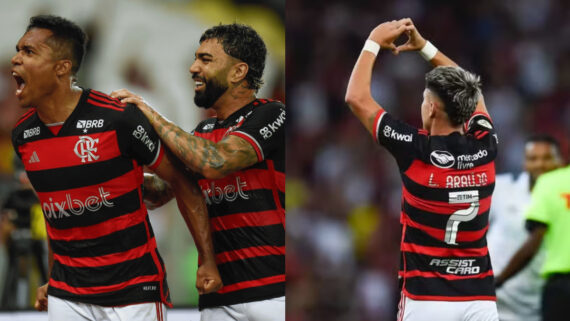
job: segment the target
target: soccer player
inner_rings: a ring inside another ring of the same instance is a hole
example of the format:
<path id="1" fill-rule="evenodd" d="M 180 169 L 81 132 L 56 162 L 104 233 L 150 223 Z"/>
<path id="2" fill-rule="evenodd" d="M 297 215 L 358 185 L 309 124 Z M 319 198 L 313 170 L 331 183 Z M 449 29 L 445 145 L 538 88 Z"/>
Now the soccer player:
<path id="1" fill-rule="evenodd" d="M 221 279 L 215 264 L 212 241 L 204 201 L 196 183 L 188 179 L 174 166 L 173 157 L 166 152 L 153 128 L 137 107 L 120 102 L 98 91 L 77 86 L 75 76 L 80 66 L 85 49 L 86 35 L 77 25 L 63 18 L 54 16 L 37 16 L 31 18 L 25 33 L 16 45 L 17 52 L 12 59 L 12 74 L 17 83 L 16 95 L 21 106 L 29 109 L 16 124 L 12 134 L 14 148 L 24 164 L 29 178 L 38 196 L 46 221 L 49 244 L 50 278 L 48 284 L 39 288 L 36 306 L 37 310 L 48 310 L 49 320 L 163 320 L 164 305 L 170 305 L 169 292 L 163 263 L 158 251 L 146 209 L 142 202 L 143 165 L 147 166 L 172 185 L 182 214 L 194 238 L 202 263 L 198 270 L 196 286 L 201 293 L 216 291 L 221 287 Z"/>
<path id="2" fill-rule="evenodd" d="M 528 138 L 525 144 L 524 153 L 524 172 L 515 180 L 512 174 L 497 175 L 492 200 L 493 205 L 490 212 L 490 227 L 487 235 L 488 245 L 494 273 L 498 275 L 502 272 L 511 257 L 525 240 L 527 236 L 527 232 L 524 226 L 524 211 L 528 208 L 531 198 L 531 191 L 534 187 L 537 179 L 542 174 L 561 167 L 563 163 L 559 143 L 552 137 L 545 135 L 536 135 Z M 525 268 L 497 291 L 497 307 L 501 321 L 538 321 L 542 320 L 540 298 L 544 282 L 540 275 L 540 270 L 544 262 L 544 252 L 542 249 Z"/>
<path id="3" fill-rule="evenodd" d="M 346 101 L 352 111 L 372 135 L 376 142 L 385 147 L 396 159 L 403 183 L 401 220 L 402 228 L 400 277 L 403 281 L 398 319 L 407 321 L 428 320 L 458 321 L 463 320 L 498 320 L 492 271 L 485 238 L 488 222 L 488 216 L 495 175 L 494 162 L 497 151 L 497 139 L 480 91 L 479 77 L 462 69 L 422 37 L 409 18 L 380 24 L 370 34 L 352 72 L 346 94 Z M 396 119 L 373 99 L 370 92 L 372 70 L 380 47 L 396 53 L 404 51 L 419 51 L 435 68 L 425 75 L 426 86 L 421 107 L 422 129 L 418 129 Z M 398 48 L 393 43 L 401 34 L 407 34 L 409 40 Z"/>
<path id="4" fill-rule="evenodd" d="M 125 90 L 117 91 L 111 94 L 128 102 L 136 103 L 149 119 L 163 141 L 189 169 L 201 175 L 199 183 L 207 203 L 213 236 L 217 262 L 224 286 L 218 293 L 200 295 L 199 302 L 202 321 L 246 320 L 283 321 L 285 317 L 285 139 L 284 133 L 285 107 L 282 103 L 268 99 L 258 99 L 255 94 L 262 84 L 262 76 L 265 63 L 266 47 L 260 36 L 251 27 L 239 24 L 214 26 L 203 33 L 190 72 L 195 82 L 195 102 L 198 107 L 215 109 L 216 117 L 202 121 L 192 133 L 188 133 L 163 117 L 150 107 L 139 97 Z"/>
<path id="5" fill-rule="evenodd" d="M 570 301 L 570 235 L 569 230 L 570 224 L 570 165 L 544 174 L 539 177 L 533 189 L 530 204 L 525 214 L 526 222 L 526 227 L 529 232 L 528 236 L 524 242 L 511 258 L 501 273 L 496 277 L 496 287 L 509 286 L 510 279 L 529 264 L 537 254 L 544 240 L 545 246 L 545 258 L 541 270 L 541 274 L 546 280 L 542 291 L 541 310 L 542 320 L 555 321 L 568 320 L 567 308 Z"/>

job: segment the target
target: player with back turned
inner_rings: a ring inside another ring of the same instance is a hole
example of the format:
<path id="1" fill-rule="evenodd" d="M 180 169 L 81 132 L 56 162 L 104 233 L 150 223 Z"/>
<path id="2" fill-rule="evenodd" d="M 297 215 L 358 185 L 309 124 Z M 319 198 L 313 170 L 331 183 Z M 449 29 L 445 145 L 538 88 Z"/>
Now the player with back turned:
<path id="1" fill-rule="evenodd" d="M 494 160 L 497 152 L 497 138 L 481 94 L 479 78 L 461 68 L 422 37 L 410 19 L 381 23 L 372 31 L 354 68 L 347 87 L 346 101 L 353 112 L 380 145 L 384 146 L 397 161 L 403 183 L 401 220 L 402 228 L 400 276 L 403 282 L 398 319 L 407 321 L 430 320 L 457 321 L 461 320 L 498 321 L 492 271 L 485 236 L 488 225 L 488 217 L 495 176 Z M 389 49 L 396 54 L 403 51 L 417 51 L 436 68 L 425 74 L 426 86 L 421 107 L 422 129 L 416 128 L 396 119 L 371 97 L 372 70 L 380 48 Z M 405 33 L 409 40 L 398 48 L 393 42 Z"/>
<path id="2" fill-rule="evenodd" d="M 38 290 L 36 305 L 37 310 L 48 310 L 48 320 L 164 320 L 164 305 L 171 305 L 165 270 L 142 198 L 143 166 L 147 166 L 172 185 L 181 212 L 194 238 L 202 264 L 198 269 L 196 285 L 200 293 L 216 291 L 222 284 L 215 263 L 205 204 L 196 182 L 188 179 L 174 164 L 175 159 L 163 147 L 158 136 L 142 113 L 133 105 L 123 103 L 95 90 L 82 88 L 76 85 L 76 76 L 85 50 L 86 36 L 82 29 L 69 20 L 54 16 L 37 16 L 31 18 L 25 33 L 16 45 L 17 52 L 12 59 L 12 73 L 18 85 L 16 95 L 21 106 L 29 109 L 16 124 L 12 134 L 14 149 L 23 162 L 30 181 L 38 196 L 45 217 L 49 242 L 49 282 Z"/>

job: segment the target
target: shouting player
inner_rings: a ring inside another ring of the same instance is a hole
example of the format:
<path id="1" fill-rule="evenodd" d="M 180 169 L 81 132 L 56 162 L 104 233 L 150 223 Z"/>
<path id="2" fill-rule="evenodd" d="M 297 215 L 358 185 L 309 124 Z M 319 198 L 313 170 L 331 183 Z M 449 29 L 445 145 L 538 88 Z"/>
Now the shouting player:
<path id="1" fill-rule="evenodd" d="M 86 34 L 74 23 L 56 16 L 36 16 L 31 19 L 25 33 L 16 45 L 17 53 L 12 59 L 12 73 L 17 83 L 16 95 L 21 106 L 31 109 L 19 120 L 12 134 L 14 148 L 23 162 L 30 180 L 37 193 L 46 219 L 49 242 L 50 280 L 39 289 L 36 304 L 38 310 L 48 309 L 49 320 L 163 320 L 163 304 L 171 305 L 164 267 L 142 199 L 143 165 L 147 166 L 172 185 L 182 214 L 194 238 L 202 263 L 198 270 L 196 286 L 201 294 L 215 291 L 221 287 L 221 279 L 216 267 L 206 208 L 197 184 L 186 178 L 174 165 L 172 156 L 166 152 L 153 128 L 137 107 L 125 104 L 98 91 L 77 87 L 75 78 L 85 52 Z"/>
<path id="2" fill-rule="evenodd" d="M 187 133 L 152 109 L 139 97 L 125 90 L 120 90 L 111 94 L 128 102 L 136 103 L 149 119 L 163 141 L 189 169 L 201 175 L 199 182 L 208 206 L 217 262 L 224 286 L 216 293 L 201 295 L 199 301 L 202 321 L 246 320 L 285 321 L 285 211 L 284 207 L 285 185 L 285 138 L 284 134 L 285 106 L 277 101 L 256 98 L 256 93 L 262 84 L 262 76 L 265 64 L 266 48 L 262 38 L 250 27 L 238 24 L 216 26 L 205 31 L 202 35 L 190 71 L 195 82 L 195 102 L 198 106 L 215 110 L 216 116 L 200 123 L 192 133 Z"/>
<path id="3" fill-rule="evenodd" d="M 403 281 L 398 319 L 407 321 L 428 320 L 457 321 L 461 320 L 498 321 L 492 271 L 485 236 L 488 225 L 488 216 L 495 175 L 494 162 L 497 151 L 497 139 L 480 91 L 479 78 L 461 68 L 422 37 L 410 19 L 381 23 L 370 34 L 352 72 L 347 89 L 346 100 L 352 111 L 380 145 L 384 146 L 396 159 L 403 183 L 401 220 L 402 228 L 400 277 Z M 373 67 L 380 48 L 388 49 L 397 54 L 403 51 L 417 51 L 436 68 L 426 74 L 421 108 L 422 129 L 416 128 L 394 118 L 372 98 L 370 86 Z M 403 34 L 408 35 L 408 41 L 397 48 L 393 41 Z"/>

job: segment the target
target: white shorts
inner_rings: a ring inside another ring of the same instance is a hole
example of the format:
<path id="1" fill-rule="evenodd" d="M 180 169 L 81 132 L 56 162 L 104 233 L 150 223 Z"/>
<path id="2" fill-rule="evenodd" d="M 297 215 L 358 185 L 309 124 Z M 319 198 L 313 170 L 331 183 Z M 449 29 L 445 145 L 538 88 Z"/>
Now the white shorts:
<path id="1" fill-rule="evenodd" d="M 250 302 L 246 303 L 204 309 L 201 313 L 201 321 L 285 321 L 285 296 L 267 300 Z"/>
<path id="2" fill-rule="evenodd" d="M 108 307 L 65 300 L 52 296 L 48 296 L 48 321 L 55 321 L 67 320 L 72 321 L 129 321 L 133 320 L 156 321 L 166 321 L 166 310 L 164 304 L 160 302 L 143 303 L 117 307 Z"/>
<path id="3" fill-rule="evenodd" d="M 402 298 L 399 304 L 398 321 L 497 321 L 499 320 L 495 301 L 482 300 L 468 301 L 440 301 L 414 300 L 402 294 Z"/>

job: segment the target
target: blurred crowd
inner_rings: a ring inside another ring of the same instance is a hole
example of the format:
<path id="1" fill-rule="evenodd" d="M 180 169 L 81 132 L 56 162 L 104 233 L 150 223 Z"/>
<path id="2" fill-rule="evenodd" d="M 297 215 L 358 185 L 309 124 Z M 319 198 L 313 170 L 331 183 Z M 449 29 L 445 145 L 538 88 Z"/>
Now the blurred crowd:
<path id="1" fill-rule="evenodd" d="M 343 102 L 349 76 L 369 32 L 381 22 L 410 16 L 422 35 L 461 66 L 481 76 L 486 104 L 497 128 L 500 146 L 496 167 L 497 173 L 521 171 L 524 139 L 532 133 L 548 133 L 561 141 L 564 156 L 567 160 L 570 134 L 570 41 L 570 2 L 562 0 L 450 1 L 395 0 L 391 1 L 287 0 L 287 40 L 286 63 L 288 104 L 287 181 L 287 269 L 288 277 L 287 300 L 287 319 L 293 321 L 319 320 L 342 321 L 395 320 L 399 296 L 397 273 L 399 262 L 401 184 L 396 164 L 389 154 L 377 145 Z M 399 118 L 419 127 L 424 75 L 431 67 L 416 53 L 404 53 L 397 56 L 381 50 L 373 72 L 371 93 L 381 105 Z M 406 42 L 402 37 L 396 43 Z"/>
<path id="2" fill-rule="evenodd" d="M 45 280 L 45 265 L 34 264 L 37 259 L 45 261 L 45 229 L 31 227 L 39 216 L 42 228 L 41 211 L 33 211 L 34 197 L 26 198 L 27 210 L 8 209 L 10 194 L 24 188 L 21 177 L 22 167 L 17 160 L 11 144 L 11 130 L 25 110 L 19 107 L 15 94 L 16 83 L 12 77 L 10 59 L 14 55 L 17 41 L 23 34 L 31 16 L 39 14 L 61 15 L 76 22 L 88 33 L 90 40 L 83 65 L 78 75 L 79 85 L 109 93 L 114 89 L 127 88 L 143 96 L 162 113 L 188 131 L 210 113 L 196 107 L 193 102 L 193 82 L 188 70 L 193 60 L 202 32 L 213 25 L 236 22 L 248 24 L 255 28 L 264 39 L 268 48 L 268 54 L 264 76 L 265 83 L 258 96 L 285 101 L 284 72 L 285 39 L 284 30 L 284 0 L 167 0 L 20 0 L 22 1 L 0 1 L 0 116 L 0 310 L 32 308 L 36 286 Z M 175 204 L 172 202 L 152 212 L 150 218 L 166 266 L 173 303 L 176 307 L 196 305 L 198 296 L 194 285 L 197 266 L 197 252 Z M 40 253 L 36 255 L 38 247 L 36 241 L 41 241 Z M 24 243 L 22 237 L 30 242 Z"/>

